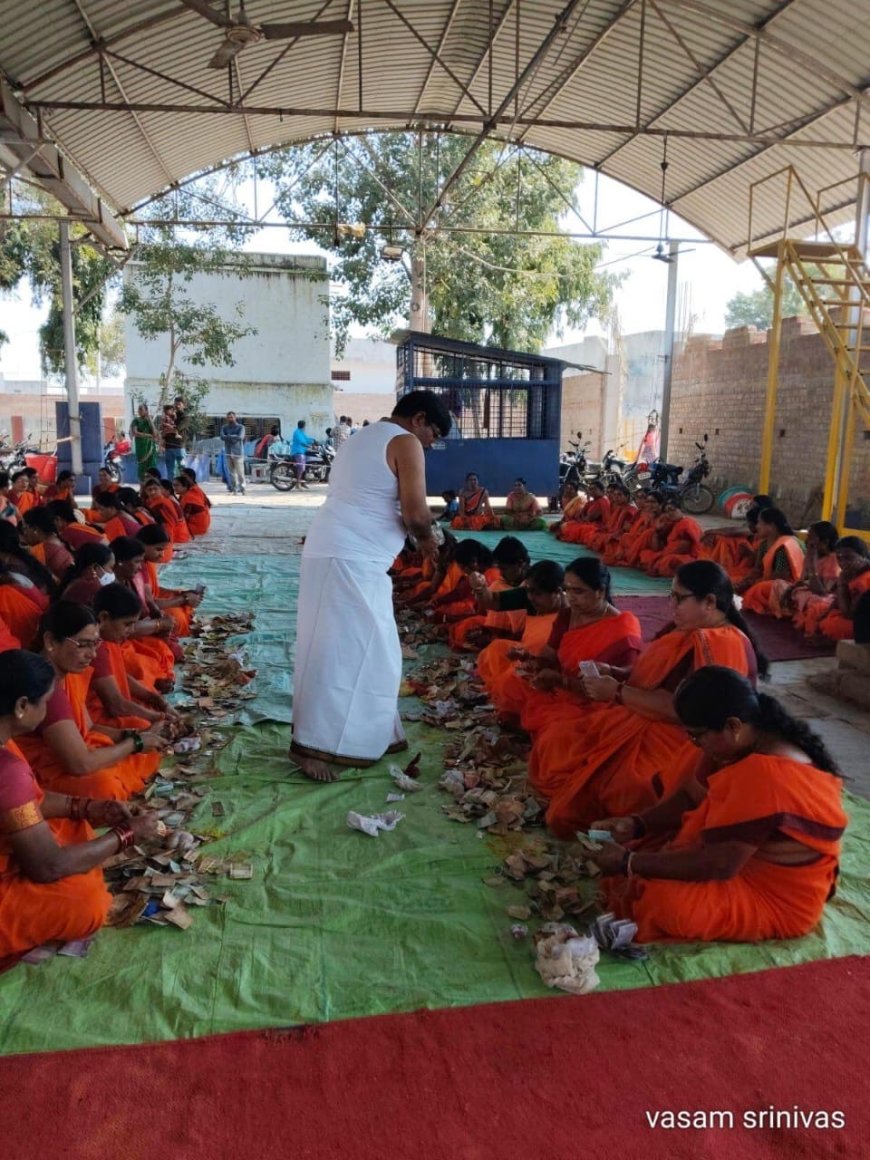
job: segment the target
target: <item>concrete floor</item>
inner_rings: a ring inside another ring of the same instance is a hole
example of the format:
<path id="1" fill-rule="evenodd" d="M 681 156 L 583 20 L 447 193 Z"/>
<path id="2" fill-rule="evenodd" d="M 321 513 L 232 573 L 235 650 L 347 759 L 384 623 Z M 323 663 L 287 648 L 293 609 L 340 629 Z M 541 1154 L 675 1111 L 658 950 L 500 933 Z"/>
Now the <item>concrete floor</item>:
<path id="1" fill-rule="evenodd" d="M 229 496 L 222 485 L 209 483 L 205 488 L 213 503 L 213 530 L 207 540 L 195 542 L 190 548 L 191 552 L 217 555 L 259 553 L 295 555 L 301 552 L 301 542 L 315 510 L 325 501 L 326 485 L 312 485 L 308 491 L 281 493 L 268 484 L 250 484 L 246 497 Z M 870 800 L 870 715 L 857 707 L 824 694 L 806 680 L 835 670 L 836 660 L 830 657 L 815 657 L 804 660 L 774 663 L 769 689 L 781 699 L 792 714 L 805 720 L 823 738 L 850 781 L 849 789 Z M 709 526 L 726 522 L 709 516 L 702 521 Z"/>

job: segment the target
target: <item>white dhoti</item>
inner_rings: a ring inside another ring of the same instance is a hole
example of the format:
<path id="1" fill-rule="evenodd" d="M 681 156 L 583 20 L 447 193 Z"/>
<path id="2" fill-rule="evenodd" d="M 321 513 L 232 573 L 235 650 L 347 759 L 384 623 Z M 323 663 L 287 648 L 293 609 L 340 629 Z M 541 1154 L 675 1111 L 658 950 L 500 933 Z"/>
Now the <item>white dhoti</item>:
<path id="1" fill-rule="evenodd" d="M 303 555 L 299 591 L 293 702 L 293 737 L 291 753 L 349 766 L 366 766 L 378 761 L 386 752 L 407 748 L 396 703 L 402 674 L 401 647 L 393 611 L 391 582 L 381 562 Z"/>

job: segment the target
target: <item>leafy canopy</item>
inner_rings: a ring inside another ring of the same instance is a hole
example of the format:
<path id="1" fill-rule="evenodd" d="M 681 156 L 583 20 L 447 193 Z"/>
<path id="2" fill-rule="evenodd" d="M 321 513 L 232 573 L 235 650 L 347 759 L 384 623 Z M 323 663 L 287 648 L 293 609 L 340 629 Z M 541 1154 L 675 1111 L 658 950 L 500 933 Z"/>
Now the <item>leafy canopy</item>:
<path id="1" fill-rule="evenodd" d="M 260 160 L 258 173 L 276 184 L 276 207 L 291 226 L 291 235 L 314 241 L 333 254 L 332 278 L 341 287 L 331 306 L 337 350 L 342 351 L 352 323 L 385 334 L 402 324 L 460 339 L 537 352 L 551 331 L 608 315 L 617 278 L 595 272 L 603 247 L 578 243 L 558 231 L 582 172 L 578 165 L 547 155 L 489 141 L 482 146 L 430 221 L 421 221 L 421 210 L 435 202 L 443 181 L 466 154 L 472 142 L 458 135 L 419 136 L 409 133 L 388 133 L 283 149 Z M 403 247 L 407 260 L 388 264 L 379 253 L 386 242 Z"/>
<path id="2" fill-rule="evenodd" d="M 746 326 L 754 326 L 761 331 L 769 329 L 773 321 L 774 296 L 772 290 L 765 284 L 762 288 L 750 293 L 738 293 L 727 303 L 725 317 L 726 327 L 731 328 Z M 808 311 L 803 299 L 792 281 L 787 276 L 783 282 L 782 305 L 782 317 L 807 315 Z"/>

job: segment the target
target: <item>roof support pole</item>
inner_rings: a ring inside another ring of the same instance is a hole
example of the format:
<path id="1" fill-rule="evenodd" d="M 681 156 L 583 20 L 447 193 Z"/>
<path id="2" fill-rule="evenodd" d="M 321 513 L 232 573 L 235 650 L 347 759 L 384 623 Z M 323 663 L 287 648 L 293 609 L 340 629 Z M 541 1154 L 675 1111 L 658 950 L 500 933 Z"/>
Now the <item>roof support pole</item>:
<path id="1" fill-rule="evenodd" d="M 669 244 L 669 258 L 663 362 L 663 376 L 660 433 L 660 459 L 667 461 L 675 338 L 675 324 L 678 275 L 679 241 L 671 240 Z"/>
<path id="2" fill-rule="evenodd" d="M 81 429 L 77 371 L 71 254 L 68 222 L 62 220 L 59 224 L 60 236 L 60 250 L 66 385 L 68 399 L 71 453 L 71 466 L 74 474 L 80 475 L 83 469 Z"/>
<path id="3" fill-rule="evenodd" d="M 786 265 L 786 242 L 782 239 L 778 245 L 777 265 L 773 290 L 773 310 L 772 323 L 768 341 L 768 367 L 764 417 L 762 431 L 761 459 L 759 471 L 758 489 L 760 494 L 767 494 L 770 489 L 771 472 L 778 389 L 778 380 L 782 322 L 782 295 Z"/>

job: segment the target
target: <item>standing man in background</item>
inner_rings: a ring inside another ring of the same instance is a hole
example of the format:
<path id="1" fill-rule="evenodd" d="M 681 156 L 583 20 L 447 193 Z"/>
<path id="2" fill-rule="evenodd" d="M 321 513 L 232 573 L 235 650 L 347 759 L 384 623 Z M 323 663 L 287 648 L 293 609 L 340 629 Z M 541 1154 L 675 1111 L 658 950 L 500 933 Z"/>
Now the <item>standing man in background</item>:
<path id="1" fill-rule="evenodd" d="M 174 479 L 182 462 L 184 454 L 184 440 L 177 426 L 177 417 L 175 409 L 171 403 L 164 406 L 161 428 L 161 432 L 164 454 L 165 473 L 167 478 Z"/>
<path id="2" fill-rule="evenodd" d="M 407 748 L 397 703 L 402 667 L 401 647 L 394 614 L 389 569 L 409 533 L 415 537 L 423 555 L 435 561 L 438 547 L 427 502 L 424 450 L 449 433 L 451 418 L 439 395 L 419 389 L 401 397 L 391 415 L 360 430 L 334 460 L 326 503 L 316 512 L 303 548 L 298 605 L 293 698 L 293 737 L 289 756 L 308 777 L 318 781 L 336 781 L 339 766 L 365 767 L 379 760 L 385 753 Z M 335 647 L 335 617 L 342 618 L 341 647 Z"/>
<path id="3" fill-rule="evenodd" d="M 245 429 L 242 423 L 238 421 L 235 412 L 229 411 L 227 415 L 225 424 L 221 427 L 220 437 L 223 441 L 229 494 L 245 494 L 244 455 L 244 445 Z"/>

